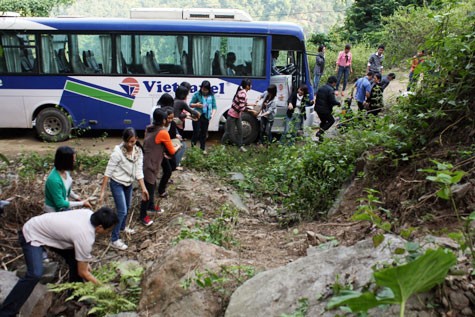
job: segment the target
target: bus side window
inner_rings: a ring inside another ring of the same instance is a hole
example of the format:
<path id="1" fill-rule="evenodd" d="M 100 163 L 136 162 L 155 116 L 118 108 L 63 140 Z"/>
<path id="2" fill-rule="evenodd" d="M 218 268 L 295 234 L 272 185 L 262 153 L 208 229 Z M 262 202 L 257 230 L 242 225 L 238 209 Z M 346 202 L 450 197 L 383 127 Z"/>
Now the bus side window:
<path id="1" fill-rule="evenodd" d="M 74 74 L 75 73 L 83 74 L 86 73 L 86 67 L 83 63 L 78 52 L 77 54 L 76 52 L 72 54 L 72 58 L 71 63 Z"/>
<path id="2" fill-rule="evenodd" d="M 118 63 L 119 73 L 125 74 L 129 74 L 128 66 L 122 52 L 120 52 L 120 57 L 118 59 Z"/>
<path id="3" fill-rule="evenodd" d="M 57 73 L 61 71 L 61 66 L 58 59 L 57 53 L 54 49 L 53 44 L 53 39 L 50 35 L 42 34 L 41 36 L 42 50 L 41 54 L 42 58 L 41 71 L 47 74 L 53 74 Z"/>
<path id="4" fill-rule="evenodd" d="M 5 59 L 6 69 L 7 72 L 12 73 L 21 72 L 20 48 L 20 44 L 19 39 L 15 34 L 2 34 L 1 39 Z"/>
<path id="5" fill-rule="evenodd" d="M 61 49 L 59 49 L 57 54 L 58 58 L 58 62 L 60 66 L 60 72 L 65 73 L 70 73 L 71 71 L 71 67 L 68 61 L 66 56 L 65 49 L 63 48 Z"/>
<path id="6" fill-rule="evenodd" d="M 23 49 L 22 51 L 21 62 L 22 72 L 33 72 L 35 67 L 35 58 L 33 57 L 33 53 L 31 49 Z"/>
<path id="7" fill-rule="evenodd" d="M 188 55 L 186 51 L 183 51 L 181 59 L 181 63 L 183 70 L 184 74 L 189 74 L 188 69 Z"/>
<path id="8" fill-rule="evenodd" d="M 89 50 L 83 52 L 83 60 L 85 64 L 88 68 L 90 68 L 93 73 L 102 73 L 102 70 L 96 60 L 93 53 Z"/>
<path id="9" fill-rule="evenodd" d="M 142 60 L 142 66 L 144 70 L 145 74 L 154 74 L 150 57 L 150 52 L 146 52 L 146 54 L 141 58 Z"/>

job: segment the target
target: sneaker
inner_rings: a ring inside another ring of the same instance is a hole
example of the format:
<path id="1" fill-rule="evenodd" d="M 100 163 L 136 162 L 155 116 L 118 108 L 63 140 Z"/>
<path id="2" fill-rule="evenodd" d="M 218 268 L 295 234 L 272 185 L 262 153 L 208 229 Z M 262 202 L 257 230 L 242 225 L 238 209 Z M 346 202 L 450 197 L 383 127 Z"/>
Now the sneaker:
<path id="1" fill-rule="evenodd" d="M 162 213 L 164 212 L 164 208 L 163 210 L 159 205 L 157 205 L 154 207 L 154 211 L 158 213 Z"/>
<path id="2" fill-rule="evenodd" d="M 159 194 L 160 199 L 161 198 L 165 198 L 168 197 L 168 192 L 166 192 Z"/>
<path id="3" fill-rule="evenodd" d="M 242 146 L 238 149 L 242 152 L 247 152 L 247 150 Z"/>
<path id="4" fill-rule="evenodd" d="M 124 230 L 125 233 L 130 234 L 135 234 L 136 232 L 136 230 L 132 228 L 128 227 L 127 226 Z"/>
<path id="5" fill-rule="evenodd" d="M 149 226 L 153 224 L 153 222 L 150 218 L 150 216 L 146 216 L 145 218 L 141 220 L 142 224 L 145 226 Z"/>
<path id="6" fill-rule="evenodd" d="M 120 239 L 117 240 L 110 243 L 111 248 L 112 247 L 119 250 L 125 250 L 129 247 Z"/>
<path id="7" fill-rule="evenodd" d="M 183 167 L 179 166 L 178 167 L 177 165 L 176 170 L 181 171 L 183 171 Z"/>
<path id="8" fill-rule="evenodd" d="M 205 150 L 202 151 L 203 155 L 207 155 L 209 153 Z"/>

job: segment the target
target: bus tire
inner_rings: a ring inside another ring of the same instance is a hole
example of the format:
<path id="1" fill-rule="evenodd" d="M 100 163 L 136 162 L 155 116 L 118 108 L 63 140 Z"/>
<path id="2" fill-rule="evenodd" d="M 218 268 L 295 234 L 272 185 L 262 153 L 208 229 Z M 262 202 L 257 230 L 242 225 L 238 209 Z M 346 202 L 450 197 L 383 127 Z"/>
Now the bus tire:
<path id="1" fill-rule="evenodd" d="M 45 108 L 39 113 L 36 118 L 36 124 L 35 126 L 38 136 L 45 141 L 52 142 L 64 141 L 69 138 L 71 131 L 72 126 L 71 121 L 64 110 L 56 108 Z"/>
<path id="2" fill-rule="evenodd" d="M 257 119 L 249 113 L 245 112 L 243 113 L 242 114 L 242 126 L 243 140 L 243 144 L 250 144 L 256 141 L 259 134 L 259 123 Z"/>

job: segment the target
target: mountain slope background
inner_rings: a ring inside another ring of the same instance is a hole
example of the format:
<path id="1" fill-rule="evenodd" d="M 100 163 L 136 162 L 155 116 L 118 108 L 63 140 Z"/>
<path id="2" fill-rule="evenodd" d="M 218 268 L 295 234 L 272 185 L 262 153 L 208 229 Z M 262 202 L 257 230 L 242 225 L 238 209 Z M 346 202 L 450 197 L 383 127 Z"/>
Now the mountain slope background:
<path id="1" fill-rule="evenodd" d="M 130 8 L 228 8 L 241 9 L 249 13 L 255 21 L 284 21 L 297 23 L 303 27 L 308 37 L 312 33 L 327 33 L 333 25 L 343 23 L 346 9 L 354 2 L 351 0 L 342 0 L 338 1 L 328 0 L 301 2 L 295 2 L 288 0 L 244 0 L 240 1 L 232 0 L 209 0 L 205 1 L 201 0 L 164 0 L 160 1 L 148 0 L 135 0 L 125 1 L 119 0 L 99 1 L 77 0 L 71 5 L 57 8 L 51 13 L 54 15 L 74 15 L 104 17 L 129 17 Z"/>

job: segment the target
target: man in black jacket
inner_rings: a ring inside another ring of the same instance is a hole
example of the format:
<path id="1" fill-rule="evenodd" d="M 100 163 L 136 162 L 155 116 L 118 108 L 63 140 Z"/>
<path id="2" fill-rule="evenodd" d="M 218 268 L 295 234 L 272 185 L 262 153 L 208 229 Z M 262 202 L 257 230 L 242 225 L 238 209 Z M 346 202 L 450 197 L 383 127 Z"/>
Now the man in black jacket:
<path id="1" fill-rule="evenodd" d="M 332 109 L 334 105 L 340 105 L 340 102 L 336 100 L 335 95 L 335 90 L 337 79 L 335 76 L 330 76 L 328 79 L 327 84 L 323 86 L 318 89 L 316 102 L 315 109 L 321 121 L 319 130 L 317 131 L 316 136 L 320 138 L 323 133 L 327 130 L 334 124 L 335 120 L 332 115 Z"/>

